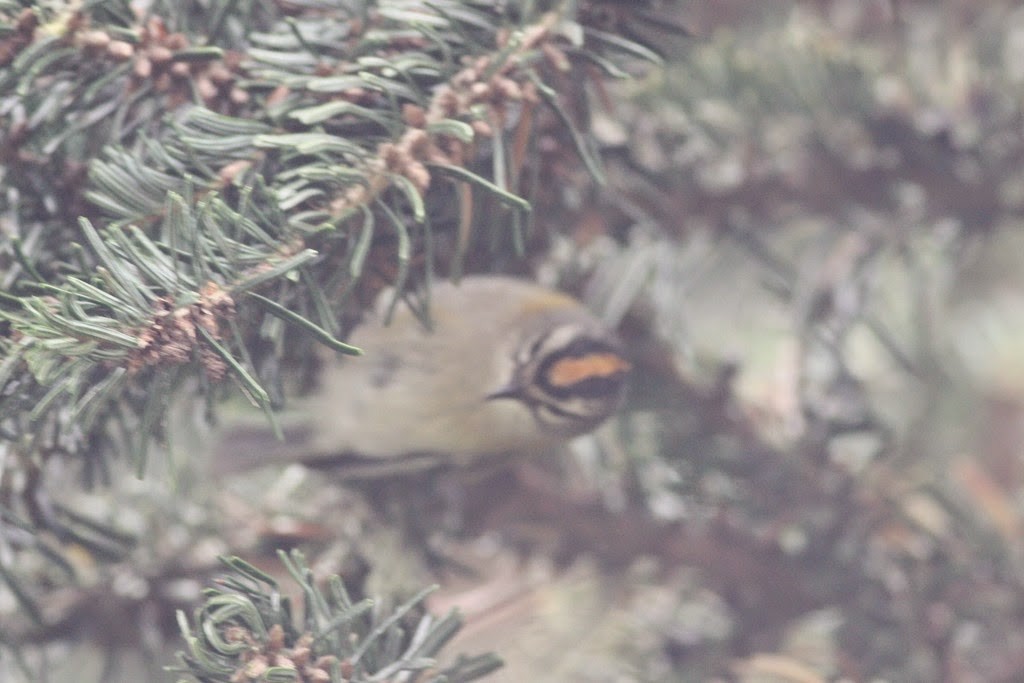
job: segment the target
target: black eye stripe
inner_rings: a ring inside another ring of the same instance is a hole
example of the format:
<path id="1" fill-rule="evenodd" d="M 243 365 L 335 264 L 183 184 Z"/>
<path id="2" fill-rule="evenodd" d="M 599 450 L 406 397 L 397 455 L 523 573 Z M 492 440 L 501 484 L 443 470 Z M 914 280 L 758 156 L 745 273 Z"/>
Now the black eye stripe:
<path id="1" fill-rule="evenodd" d="M 615 342 L 597 329 L 563 324 L 523 343 L 514 354 L 514 372 L 504 387 L 487 395 L 486 400 L 513 400 L 527 407 L 541 427 L 568 436 L 577 435 L 599 424 L 614 411 L 621 397 L 630 365 Z"/>
<path id="2" fill-rule="evenodd" d="M 537 401 L 534 405 L 534 410 L 539 410 L 543 408 L 547 410 L 555 416 L 572 420 L 585 420 L 588 416 L 567 410 L 556 404 L 545 401 Z"/>
<path id="3" fill-rule="evenodd" d="M 572 339 L 569 343 L 562 347 L 551 351 L 541 364 L 541 367 L 549 366 L 564 358 L 580 358 L 595 354 L 609 354 L 620 355 L 617 347 L 604 340 L 588 337 L 579 336 Z"/>

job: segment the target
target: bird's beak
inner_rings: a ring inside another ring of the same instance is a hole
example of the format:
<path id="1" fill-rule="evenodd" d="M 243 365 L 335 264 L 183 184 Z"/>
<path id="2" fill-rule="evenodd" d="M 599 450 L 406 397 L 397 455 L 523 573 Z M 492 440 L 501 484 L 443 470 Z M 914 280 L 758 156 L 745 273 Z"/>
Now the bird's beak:
<path id="1" fill-rule="evenodd" d="M 522 390 L 520 386 L 512 384 L 490 393 L 485 396 L 485 400 L 508 399 L 518 399 L 522 398 Z"/>

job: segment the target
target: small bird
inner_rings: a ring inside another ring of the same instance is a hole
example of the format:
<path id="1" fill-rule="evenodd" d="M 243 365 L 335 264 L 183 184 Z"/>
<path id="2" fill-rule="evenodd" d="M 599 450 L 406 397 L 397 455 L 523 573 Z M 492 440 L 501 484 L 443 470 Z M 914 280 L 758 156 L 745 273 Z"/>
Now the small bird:
<path id="1" fill-rule="evenodd" d="M 428 457 L 440 462 L 465 463 L 493 455 L 543 452 L 597 427 L 613 413 L 620 402 L 630 365 L 613 333 L 573 297 L 535 284 L 504 276 L 467 276 L 459 283 L 437 282 L 430 285 L 429 326 L 409 306 L 398 304 L 388 321 L 387 314 L 394 292 L 383 291 L 367 319 L 357 326 L 348 342 L 363 349 L 365 356 L 332 361 L 324 368 L 316 395 L 300 402 L 301 426 L 285 429 L 285 443 L 270 444 L 273 458 L 297 460 L 316 466 L 342 456 L 370 460 Z M 252 439 L 229 431 L 221 441 L 235 454 Z M 252 457 L 265 460 L 264 453 Z"/>

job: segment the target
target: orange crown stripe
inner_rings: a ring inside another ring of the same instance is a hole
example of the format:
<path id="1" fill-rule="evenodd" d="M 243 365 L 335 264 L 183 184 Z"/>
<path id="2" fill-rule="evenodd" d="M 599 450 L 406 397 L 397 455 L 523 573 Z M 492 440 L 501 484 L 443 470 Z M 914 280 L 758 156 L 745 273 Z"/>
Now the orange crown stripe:
<path id="1" fill-rule="evenodd" d="M 593 353 L 577 358 L 567 358 L 557 361 L 551 368 L 548 378 L 552 386 L 563 387 L 568 387 L 591 378 L 606 378 L 629 370 L 632 366 L 619 355 L 612 353 Z"/>

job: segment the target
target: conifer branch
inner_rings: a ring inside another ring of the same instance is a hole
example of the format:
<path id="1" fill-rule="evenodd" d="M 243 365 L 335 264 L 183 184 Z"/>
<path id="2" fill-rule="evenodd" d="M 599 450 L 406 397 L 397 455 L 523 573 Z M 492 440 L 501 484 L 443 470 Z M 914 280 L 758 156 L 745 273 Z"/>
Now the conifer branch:
<path id="1" fill-rule="evenodd" d="M 97 3 L 0 3 L 0 370 L 0 580 L 28 614 L 49 618 L 37 608 L 57 566 L 60 586 L 76 584 L 67 548 L 86 547 L 102 563 L 124 557 L 137 539 L 65 506 L 52 474 L 78 470 L 103 483 L 113 456 L 129 456 L 141 476 L 153 445 L 166 440 L 169 405 L 183 396 L 211 408 L 232 384 L 269 414 L 281 399 L 285 375 L 309 366 L 313 343 L 344 353 L 358 352 L 343 342 L 355 292 L 380 285 L 366 277 L 380 272 L 400 290 L 434 271 L 458 272 L 473 243 L 525 244 L 521 217 L 532 205 L 519 177 L 540 172 L 535 139 L 544 132 L 540 113 L 557 109 L 571 143 L 583 155 L 589 146 L 582 89 L 561 93 L 558 84 L 595 77 L 581 63 L 604 64 L 604 74 L 620 78 L 644 48 L 597 34 L 586 26 L 589 3 L 462 0 L 320 0 L 181 3 L 153 0 L 141 16 L 128 0 Z M 426 641 L 441 646 L 453 623 L 426 630 Z M 451 253 L 430 252 L 438 234 L 454 235 Z M 477 661 L 449 674 L 468 681 Z M 514 234 L 482 241 L 483 231 L 510 232 Z M 596 176 L 596 159 L 584 156 Z"/>
<path id="2" fill-rule="evenodd" d="M 461 628 L 461 619 L 455 611 L 439 619 L 423 613 L 420 603 L 434 588 L 427 588 L 385 616 L 372 599 L 353 601 L 338 576 L 331 577 L 325 592 L 316 583 L 300 552 L 278 554 L 302 592 L 303 606 L 295 611 L 289 598 L 283 594 L 276 580 L 239 558 L 222 558 L 230 571 L 215 589 L 209 590 L 203 606 L 196 610 L 191 623 L 181 611 L 177 619 L 189 650 L 179 654 L 181 665 L 177 670 L 201 681 L 232 683 L 267 680 L 316 681 L 341 680 L 354 682 L 387 680 L 468 682 L 481 678 L 501 666 L 501 661 L 492 655 L 462 657 L 446 667 L 439 667 L 435 655 Z"/>
<path id="3" fill-rule="evenodd" d="M 595 175 L 599 168 L 545 78 L 572 69 L 564 49 L 589 50 L 568 6 L 527 16 L 518 7 L 479 2 L 360 3 L 361 13 L 306 11 L 246 35 L 245 52 L 202 42 L 202 36 L 171 30 L 160 15 L 134 20 L 126 6 L 40 17 L 32 11 L 20 12 L 4 45 L 7 66 L 0 78 L 22 96 L 46 84 L 66 97 L 27 103 L 52 108 L 49 118 L 68 122 L 60 132 L 15 113 L 6 141 L 14 177 L 29 164 L 49 187 L 41 195 L 68 197 L 56 211 L 41 206 L 34 212 L 67 236 L 74 263 L 45 274 L 53 249 L 21 250 L 8 308 L 0 312 L 11 332 L 5 339 L 7 382 L 17 381 L 19 401 L 37 404 L 27 424 L 11 410 L 10 432 L 21 433 L 52 410 L 70 406 L 72 414 L 89 413 L 98 429 L 128 386 L 151 381 L 151 373 L 202 373 L 206 385 L 231 376 L 256 402 L 268 408 L 266 381 L 244 357 L 260 362 L 247 341 L 223 336 L 231 320 L 245 320 L 247 331 L 261 327 L 251 315 L 281 315 L 340 350 L 338 315 L 315 304 L 340 262 L 348 262 L 345 292 L 357 284 L 369 249 L 386 236 L 374 237 L 375 217 L 383 217 L 398 238 L 399 281 L 404 282 L 413 249 L 439 223 L 428 220 L 452 194 L 433 178 L 440 173 L 458 186 L 464 201 L 473 201 L 466 182 L 519 212 L 530 206 L 513 192 L 535 117 L 529 113 L 545 102 L 558 112 Z M 54 186 L 52 168 L 62 153 L 77 173 L 70 188 Z M 493 148 L 493 180 L 479 174 L 477 159 Z M 68 453 L 82 450 L 87 431 L 61 445 Z M 511 126 L 518 148 L 506 153 L 503 131 Z M 250 304 L 250 290 L 282 307 Z M 66 224 L 67 210 L 98 215 Z M 115 369 L 123 370 L 116 383 L 100 377 Z M 471 239 L 471 226 L 462 225 L 459 240 Z"/>

